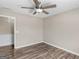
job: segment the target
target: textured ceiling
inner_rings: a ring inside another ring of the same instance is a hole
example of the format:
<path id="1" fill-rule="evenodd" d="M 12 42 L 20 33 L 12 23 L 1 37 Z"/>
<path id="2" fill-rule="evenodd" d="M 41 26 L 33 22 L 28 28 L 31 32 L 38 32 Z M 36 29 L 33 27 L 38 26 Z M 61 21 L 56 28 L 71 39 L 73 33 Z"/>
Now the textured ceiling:
<path id="1" fill-rule="evenodd" d="M 47 15 L 42 13 L 40 13 L 34 16 L 43 18 L 53 15 L 58 14 L 62 12 L 68 11 L 72 9 L 79 8 L 79 0 L 39 0 L 43 3 L 41 4 L 45 6 L 48 5 L 55 4 L 58 6 L 55 8 L 45 10 L 47 11 L 51 14 Z M 6 8 L 11 10 L 17 12 L 25 14 L 32 15 L 33 17 L 32 12 L 33 10 L 26 9 L 22 9 L 21 6 L 32 7 L 34 6 L 34 4 L 32 0 L 0 0 L 0 10 L 2 8 Z"/>

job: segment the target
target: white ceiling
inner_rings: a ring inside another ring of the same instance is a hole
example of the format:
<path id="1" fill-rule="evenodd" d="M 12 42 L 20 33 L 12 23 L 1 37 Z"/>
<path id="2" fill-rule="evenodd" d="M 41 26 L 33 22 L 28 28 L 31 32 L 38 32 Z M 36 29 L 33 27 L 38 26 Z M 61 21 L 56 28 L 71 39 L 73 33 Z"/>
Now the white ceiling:
<path id="1" fill-rule="evenodd" d="M 72 9 L 79 8 L 79 0 L 39 0 L 42 1 L 43 6 L 44 5 L 48 5 L 55 4 L 58 6 L 55 8 L 45 10 L 47 11 L 51 14 L 48 15 L 41 13 L 34 16 L 39 17 L 47 17 L 53 15 L 58 14 L 62 12 L 68 11 Z M 32 11 L 34 10 L 25 9 L 22 9 L 21 6 L 32 7 L 34 6 L 34 4 L 32 0 L 0 0 L 0 8 L 7 8 L 16 12 L 22 13 L 25 14 L 32 15 Z"/>

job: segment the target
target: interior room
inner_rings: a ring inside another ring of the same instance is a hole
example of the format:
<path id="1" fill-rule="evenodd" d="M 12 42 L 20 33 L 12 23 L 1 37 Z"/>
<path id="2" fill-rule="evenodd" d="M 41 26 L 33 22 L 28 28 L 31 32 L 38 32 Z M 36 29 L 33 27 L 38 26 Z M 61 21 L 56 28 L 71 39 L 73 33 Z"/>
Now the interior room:
<path id="1" fill-rule="evenodd" d="M 32 59 L 79 59 L 79 0 L 0 0 L 0 16 L 1 14 L 0 21 L 0 59 Z M 9 58 L 4 58 L 7 56 Z M 8 35 L 8 40 L 7 38 Z M 11 52 L 6 52 L 9 51 Z"/>

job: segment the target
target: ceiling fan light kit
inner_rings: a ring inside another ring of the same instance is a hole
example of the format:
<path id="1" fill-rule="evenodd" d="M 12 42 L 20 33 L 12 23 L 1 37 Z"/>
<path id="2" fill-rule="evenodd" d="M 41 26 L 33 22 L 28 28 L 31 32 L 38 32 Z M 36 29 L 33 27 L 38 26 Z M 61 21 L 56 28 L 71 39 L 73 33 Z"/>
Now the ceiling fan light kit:
<path id="1" fill-rule="evenodd" d="M 56 6 L 56 4 L 51 5 L 43 7 L 42 6 L 41 2 L 38 0 L 33 0 L 34 4 L 35 2 L 35 7 L 20 7 L 26 9 L 30 9 L 34 10 L 33 15 L 37 14 L 38 13 L 43 13 L 48 14 L 50 13 L 46 11 L 43 9 L 55 8 Z"/>
<path id="2" fill-rule="evenodd" d="M 40 13 L 44 10 L 41 9 L 36 9 L 36 12 Z"/>

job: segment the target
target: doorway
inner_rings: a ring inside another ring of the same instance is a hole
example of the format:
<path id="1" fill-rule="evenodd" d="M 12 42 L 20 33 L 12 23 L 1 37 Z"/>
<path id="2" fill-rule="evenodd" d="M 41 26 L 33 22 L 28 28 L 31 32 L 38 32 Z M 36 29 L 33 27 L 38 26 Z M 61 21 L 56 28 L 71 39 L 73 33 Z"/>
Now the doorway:
<path id="1" fill-rule="evenodd" d="M 14 33 L 14 19 L 12 17 L 8 16 L 6 16 L 0 15 L 0 59 L 2 58 L 5 59 L 12 59 L 14 55 L 14 36 L 15 38 Z"/>

